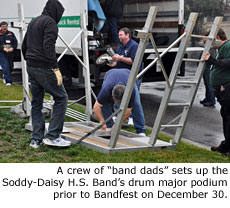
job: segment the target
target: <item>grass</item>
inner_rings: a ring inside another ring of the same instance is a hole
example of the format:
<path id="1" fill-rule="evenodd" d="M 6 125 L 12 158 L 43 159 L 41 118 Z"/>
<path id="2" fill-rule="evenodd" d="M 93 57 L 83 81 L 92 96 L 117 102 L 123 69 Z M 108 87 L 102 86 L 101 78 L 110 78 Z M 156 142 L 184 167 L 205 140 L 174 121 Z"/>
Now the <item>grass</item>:
<path id="1" fill-rule="evenodd" d="M 107 154 L 95 151 L 82 146 L 73 144 L 68 148 L 54 148 L 43 146 L 36 150 L 29 147 L 31 132 L 26 131 L 24 127 L 28 120 L 19 118 L 18 116 L 10 113 L 9 109 L 0 109 L 0 162 L 5 163 L 60 163 L 212 163 L 224 163 L 230 162 L 230 157 L 221 156 L 221 154 L 202 149 L 193 145 L 182 142 L 179 143 L 176 150 L 145 150 L 133 152 L 127 152 L 111 154 Z M 11 87 L 5 87 L 0 80 L 0 88 L 1 100 L 22 100 L 22 86 L 14 85 Z M 170 139 L 167 135 L 160 135 L 160 139 L 166 140 Z M 73 107 L 79 110 L 79 106 Z M 80 111 L 84 111 L 84 108 L 80 108 Z M 131 128 L 129 130 L 133 131 L 135 129 Z M 71 118 L 66 120 L 71 121 Z"/>

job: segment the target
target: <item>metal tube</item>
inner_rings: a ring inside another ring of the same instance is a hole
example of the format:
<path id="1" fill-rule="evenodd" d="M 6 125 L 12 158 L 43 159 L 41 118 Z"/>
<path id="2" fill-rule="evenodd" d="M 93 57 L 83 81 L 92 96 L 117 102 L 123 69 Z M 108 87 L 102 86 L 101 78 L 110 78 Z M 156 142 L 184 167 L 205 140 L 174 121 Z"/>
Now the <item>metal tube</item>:
<path id="1" fill-rule="evenodd" d="M 215 38 L 207 36 L 199 35 L 192 34 L 191 37 L 196 38 L 207 39 L 211 39 L 211 40 Z"/>
<path id="2" fill-rule="evenodd" d="M 172 48 L 179 42 L 180 42 L 182 38 L 186 35 L 186 32 L 184 33 L 174 42 L 160 54 L 161 59 L 171 48 Z M 138 79 L 142 76 L 144 76 L 142 75 L 150 69 L 148 68 L 151 68 L 158 60 L 158 58 L 155 59 L 144 69 L 137 75 L 136 79 Z"/>
<path id="3" fill-rule="evenodd" d="M 85 65 L 75 52 L 74 52 L 72 48 L 70 47 L 69 46 L 65 41 L 59 34 L 58 36 L 61 40 L 66 46 L 73 54 L 85 69 L 87 69 L 86 65 Z"/>
<path id="4" fill-rule="evenodd" d="M 113 113 L 109 116 L 109 117 L 96 127 L 85 135 L 78 140 L 76 144 L 78 144 L 89 136 L 94 133 L 101 128 L 111 119 L 112 119 L 112 117 L 118 114 L 123 110 L 119 109 L 115 112 Z"/>
<path id="5" fill-rule="evenodd" d="M 71 47 L 71 46 L 80 35 L 82 34 L 83 30 L 80 30 L 79 32 L 71 42 L 70 41 L 69 47 Z M 67 47 L 58 58 L 57 62 L 58 60 L 58 63 L 65 54 L 68 50 Z"/>
<path id="6" fill-rule="evenodd" d="M 168 86 L 169 88 L 170 86 L 170 85 L 168 77 L 165 69 L 161 58 L 157 49 L 157 47 L 153 38 L 152 33 L 150 36 L 150 40 L 151 40 L 153 47 L 154 45 L 155 52 L 160 64 L 161 69 L 165 79 Z"/>
<path id="7" fill-rule="evenodd" d="M 86 97 L 87 96 L 84 96 L 78 99 L 79 100 L 74 101 L 71 103 L 66 106 L 70 106 L 80 101 Z"/>

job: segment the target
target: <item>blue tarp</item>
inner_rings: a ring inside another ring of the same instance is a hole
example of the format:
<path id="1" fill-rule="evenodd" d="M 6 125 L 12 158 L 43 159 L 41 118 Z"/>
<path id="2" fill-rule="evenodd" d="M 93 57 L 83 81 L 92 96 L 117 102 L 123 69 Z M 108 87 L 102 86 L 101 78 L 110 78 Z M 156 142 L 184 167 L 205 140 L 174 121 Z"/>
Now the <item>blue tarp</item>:
<path id="1" fill-rule="evenodd" d="M 106 18 L 100 4 L 98 0 L 88 0 L 88 11 L 95 11 L 97 15 L 97 19 L 98 18 L 96 22 L 95 23 L 95 29 L 98 31 L 100 31 L 104 25 Z"/>

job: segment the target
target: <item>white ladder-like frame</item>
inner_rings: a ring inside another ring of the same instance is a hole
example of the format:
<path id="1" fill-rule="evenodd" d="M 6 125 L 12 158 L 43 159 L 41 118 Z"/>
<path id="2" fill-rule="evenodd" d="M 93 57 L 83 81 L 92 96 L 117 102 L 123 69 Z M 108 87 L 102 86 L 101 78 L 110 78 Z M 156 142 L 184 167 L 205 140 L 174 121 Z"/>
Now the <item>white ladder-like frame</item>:
<path id="1" fill-rule="evenodd" d="M 223 17 L 216 17 L 210 32 L 209 36 L 193 35 L 192 34 L 198 14 L 196 13 L 191 13 L 185 30 L 185 34 L 181 41 L 178 52 L 175 59 L 169 79 L 170 86 L 166 84 L 166 88 L 155 120 L 150 137 L 149 145 L 154 145 L 156 142 L 158 134 L 161 128 L 176 128 L 176 131 L 173 142 L 177 143 L 180 142 L 187 120 L 189 112 L 193 104 L 195 97 L 197 91 L 202 77 L 205 65 L 205 61 L 201 60 L 204 54 L 209 51 L 221 25 Z M 185 50 L 188 46 L 191 37 L 198 38 L 206 38 L 207 40 L 200 60 L 192 59 L 184 59 Z M 178 81 L 176 80 L 182 61 L 191 61 L 199 63 L 197 69 L 195 76 L 193 81 Z M 187 102 L 183 103 L 170 103 L 170 98 L 172 94 L 174 87 L 176 83 L 192 85 L 189 93 Z M 180 119 L 178 124 L 172 124 L 162 125 L 163 119 L 165 115 L 168 106 L 184 106 L 183 111 L 175 120 Z"/>

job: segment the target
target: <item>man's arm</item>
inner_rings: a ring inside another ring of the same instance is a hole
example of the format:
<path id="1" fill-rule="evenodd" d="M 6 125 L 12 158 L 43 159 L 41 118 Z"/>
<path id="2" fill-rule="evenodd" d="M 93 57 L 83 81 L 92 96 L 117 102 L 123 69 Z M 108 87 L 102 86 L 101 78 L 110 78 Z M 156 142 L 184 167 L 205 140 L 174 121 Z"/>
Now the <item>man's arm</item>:
<path id="1" fill-rule="evenodd" d="M 123 121 L 125 121 L 129 116 L 131 112 L 132 108 L 127 108 Z M 111 129 L 110 133 L 112 133 L 114 129 L 114 124 Z"/>
<path id="2" fill-rule="evenodd" d="M 102 112 L 102 106 L 104 105 L 101 104 L 97 101 L 96 101 L 93 108 L 94 112 L 100 123 L 100 124 L 104 122 L 104 118 Z M 106 124 L 100 129 L 105 130 L 106 130 Z"/>
<path id="3" fill-rule="evenodd" d="M 208 51 L 203 57 L 203 59 L 209 63 L 214 65 L 217 66 L 225 68 L 230 67 L 230 57 L 225 59 L 217 59 L 212 56 Z"/>
<path id="4" fill-rule="evenodd" d="M 124 119 L 124 121 L 127 120 L 131 112 L 132 108 L 127 108 Z"/>
<path id="5" fill-rule="evenodd" d="M 133 63 L 132 59 L 129 57 L 125 57 L 118 55 L 120 54 L 116 54 L 112 57 L 113 63 L 111 64 L 106 64 L 111 67 L 115 67 L 116 66 L 118 61 L 122 62 L 129 65 L 132 65 Z"/>
<path id="6" fill-rule="evenodd" d="M 57 37 L 58 33 L 58 28 L 56 24 L 54 24 L 54 20 L 49 20 L 49 21 L 46 25 L 44 29 L 44 33 L 43 45 L 44 55 L 47 57 L 48 61 L 48 62 L 52 63 L 53 66 L 51 67 L 54 69 L 59 68 L 58 66 L 56 54 L 55 47 Z"/>

